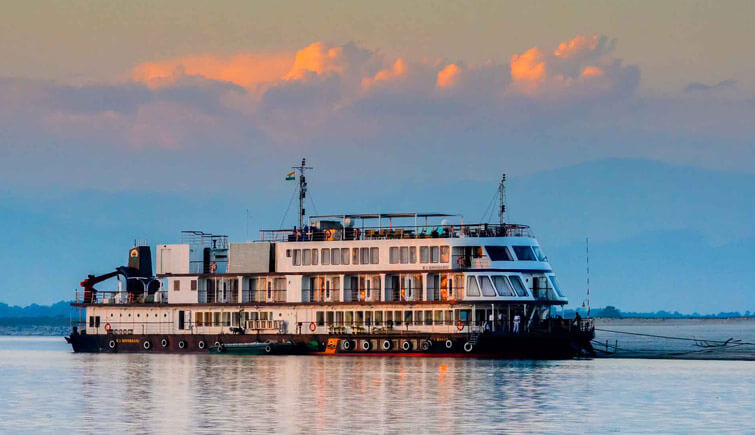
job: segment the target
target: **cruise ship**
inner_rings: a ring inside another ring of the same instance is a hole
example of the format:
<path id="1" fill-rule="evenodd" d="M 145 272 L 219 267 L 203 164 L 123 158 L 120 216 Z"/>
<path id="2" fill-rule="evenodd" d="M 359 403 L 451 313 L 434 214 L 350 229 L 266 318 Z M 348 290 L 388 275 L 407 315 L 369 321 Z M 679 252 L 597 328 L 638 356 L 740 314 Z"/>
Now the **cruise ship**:
<path id="1" fill-rule="evenodd" d="M 592 319 L 565 320 L 556 314 L 568 301 L 545 254 L 528 226 L 504 222 L 504 175 L 499 185 L 499 223 L 465 223 L 462 216 L 446 213 L 347 213 L 307 217 L 303 202 L 307 194 L 304 159 L 287 177 L 298 181 L 298 227 L 260 231 L 259 241 L 230 244 L 227 236 L 196 231 L 182 231 L 179 243 L 156 245 L 153 259 L 151 246 L 140 242 L 128 250 L 128 263 L 100 276 L 90 275 L 82 281 L 73 305 L 80 309 L 68 340 L 75 352 L 131 353 L 310 354 L 316 355 L 453 356 L 554 359 L 591 355 L 594 332 Z M 96 288 L 110 284 L 109 291 Z"/>

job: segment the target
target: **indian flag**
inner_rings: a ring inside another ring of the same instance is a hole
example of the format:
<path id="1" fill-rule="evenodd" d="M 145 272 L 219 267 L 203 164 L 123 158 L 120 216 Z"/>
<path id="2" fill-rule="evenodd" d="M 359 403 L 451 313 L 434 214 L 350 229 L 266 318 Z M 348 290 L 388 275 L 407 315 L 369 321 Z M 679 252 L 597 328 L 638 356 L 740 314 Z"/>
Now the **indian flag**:
<path id="1" fill-rule="evenodd" d="M 295 180 L 295 171 L 292 171 L 286 175 L 286 180 Z"/>

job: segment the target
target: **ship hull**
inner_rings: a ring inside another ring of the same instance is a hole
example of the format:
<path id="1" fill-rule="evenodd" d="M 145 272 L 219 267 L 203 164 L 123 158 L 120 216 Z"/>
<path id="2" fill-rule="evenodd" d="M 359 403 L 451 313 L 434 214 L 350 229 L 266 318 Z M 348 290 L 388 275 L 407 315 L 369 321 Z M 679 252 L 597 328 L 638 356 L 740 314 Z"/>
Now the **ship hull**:
<path id="1" fill-rule="evenodd" d="M 591 341 L 593 337 L 593 332 L 574 333 L 482 334 L 477 336 L 466 334 L 366 335 L 303 334 L 299 335 L 261 334 L 233 334 L 211 335 L 194 334 L 130 335 L 99 335 L 73 334 L 65 339 L 72 345 L 73 352 L 92 353 L 160 353 L 195 354 L 199 353 L 238 354 L 223 344 L 248 344 L 266 342 L 272 343 L 270 354 L 298 354 L 340 356 L 362 356 L 475 357 L 509 359 L 565 359 L 592 355 Z"/>

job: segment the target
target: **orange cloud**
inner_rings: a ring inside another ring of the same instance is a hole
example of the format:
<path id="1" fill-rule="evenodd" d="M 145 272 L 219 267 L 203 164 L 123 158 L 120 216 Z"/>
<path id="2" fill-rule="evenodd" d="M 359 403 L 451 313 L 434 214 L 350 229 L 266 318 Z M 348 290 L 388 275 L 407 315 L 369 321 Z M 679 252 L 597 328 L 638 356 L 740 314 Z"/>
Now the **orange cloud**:
<path id="1" fill-rule="evenodd" d="M 323 42 L 315 42 L 303 49 L 299 50 L 296 54 L 294 65 L 285 76 L 285 80 L 303 80 L 307 78 L 312 74 L 321 75 L 327 73 L 336 73 L 343 74 L 345 69 L 343 61 L 343 47 L 329 47 Z"/>
<path id="2" fill-rule="evenodd" d="M 604 75 L 604 71 L 600 68 L 593 66 L 589 66 L 588 64 L 583 70 L 581 74 L 582 77 L 597 77 L 602 76 Z"/>
<path id="3" fill-rule="evenodd" d="M 534 47 L 521 54 L 513 54 L 511 60 L 511 74 L 513 81 L 521 83 L 523 91 L 530 92 L 536 90 L 539 85 L 545 81 L 547 70 L 545 57 L 543 52 L 539 48 Z"/>
<path id="4" fill-rule="evenodd" d="M 556 50 L 554 51 L 554 55 L 561 58 L 570 58 L 581 52 L 596 50 L 600 44 L 601 38 L 597 35 L 588 36 L 578 35 L 572 39 L 572 40 L 560 43 Z"/>
<path id="5" fill-rule="evenodd" d="M 452 63 L 448 65 L 440 71 L 438 72 L 436 85 L 441 88 L 446 88 L 451 87 L 457 84 L 458 80 L 461 70 L 457 65 Z"/>
<path id="6" fill-rule="evenodd" d="M 262 55 L 239 55 L 228 57 L 219 57 L 210 55 L 185 57 L 156 62 L 149 62 L 141 64 L 134 68 L 131 75 L 133 80 L 146 84 L 152 87 L 158 87 L 174 83 L 183 76 L 199 76 L 207 79 L 230 82 L 251 90 L 260 84 L 279 80 L 290 70 L 293 60 L 293 55 L 289 53 Z"/>
<path id="7" fill-rule="evenodd" d="M 391 68 L 384 69 L 379 71 L 372 77 L 365 77 L 362 81 L 362 86 L 367 88 L 375 84 L 375 83 L 393 80 L 405 76 L 408 70 L 408 67 L 405 61 L 401 57 L 394 62 Z"/>

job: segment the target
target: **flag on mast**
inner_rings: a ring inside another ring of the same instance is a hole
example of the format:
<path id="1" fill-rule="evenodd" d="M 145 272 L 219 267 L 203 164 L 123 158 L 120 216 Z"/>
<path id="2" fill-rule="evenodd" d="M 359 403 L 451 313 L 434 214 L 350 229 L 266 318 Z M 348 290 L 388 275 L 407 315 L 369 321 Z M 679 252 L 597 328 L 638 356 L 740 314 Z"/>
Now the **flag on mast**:
<path id="1" fill-rule="evenodd" d="M 286 175 L 286 181 L 295 180 L 295 171 L 292 171 Z"/>

